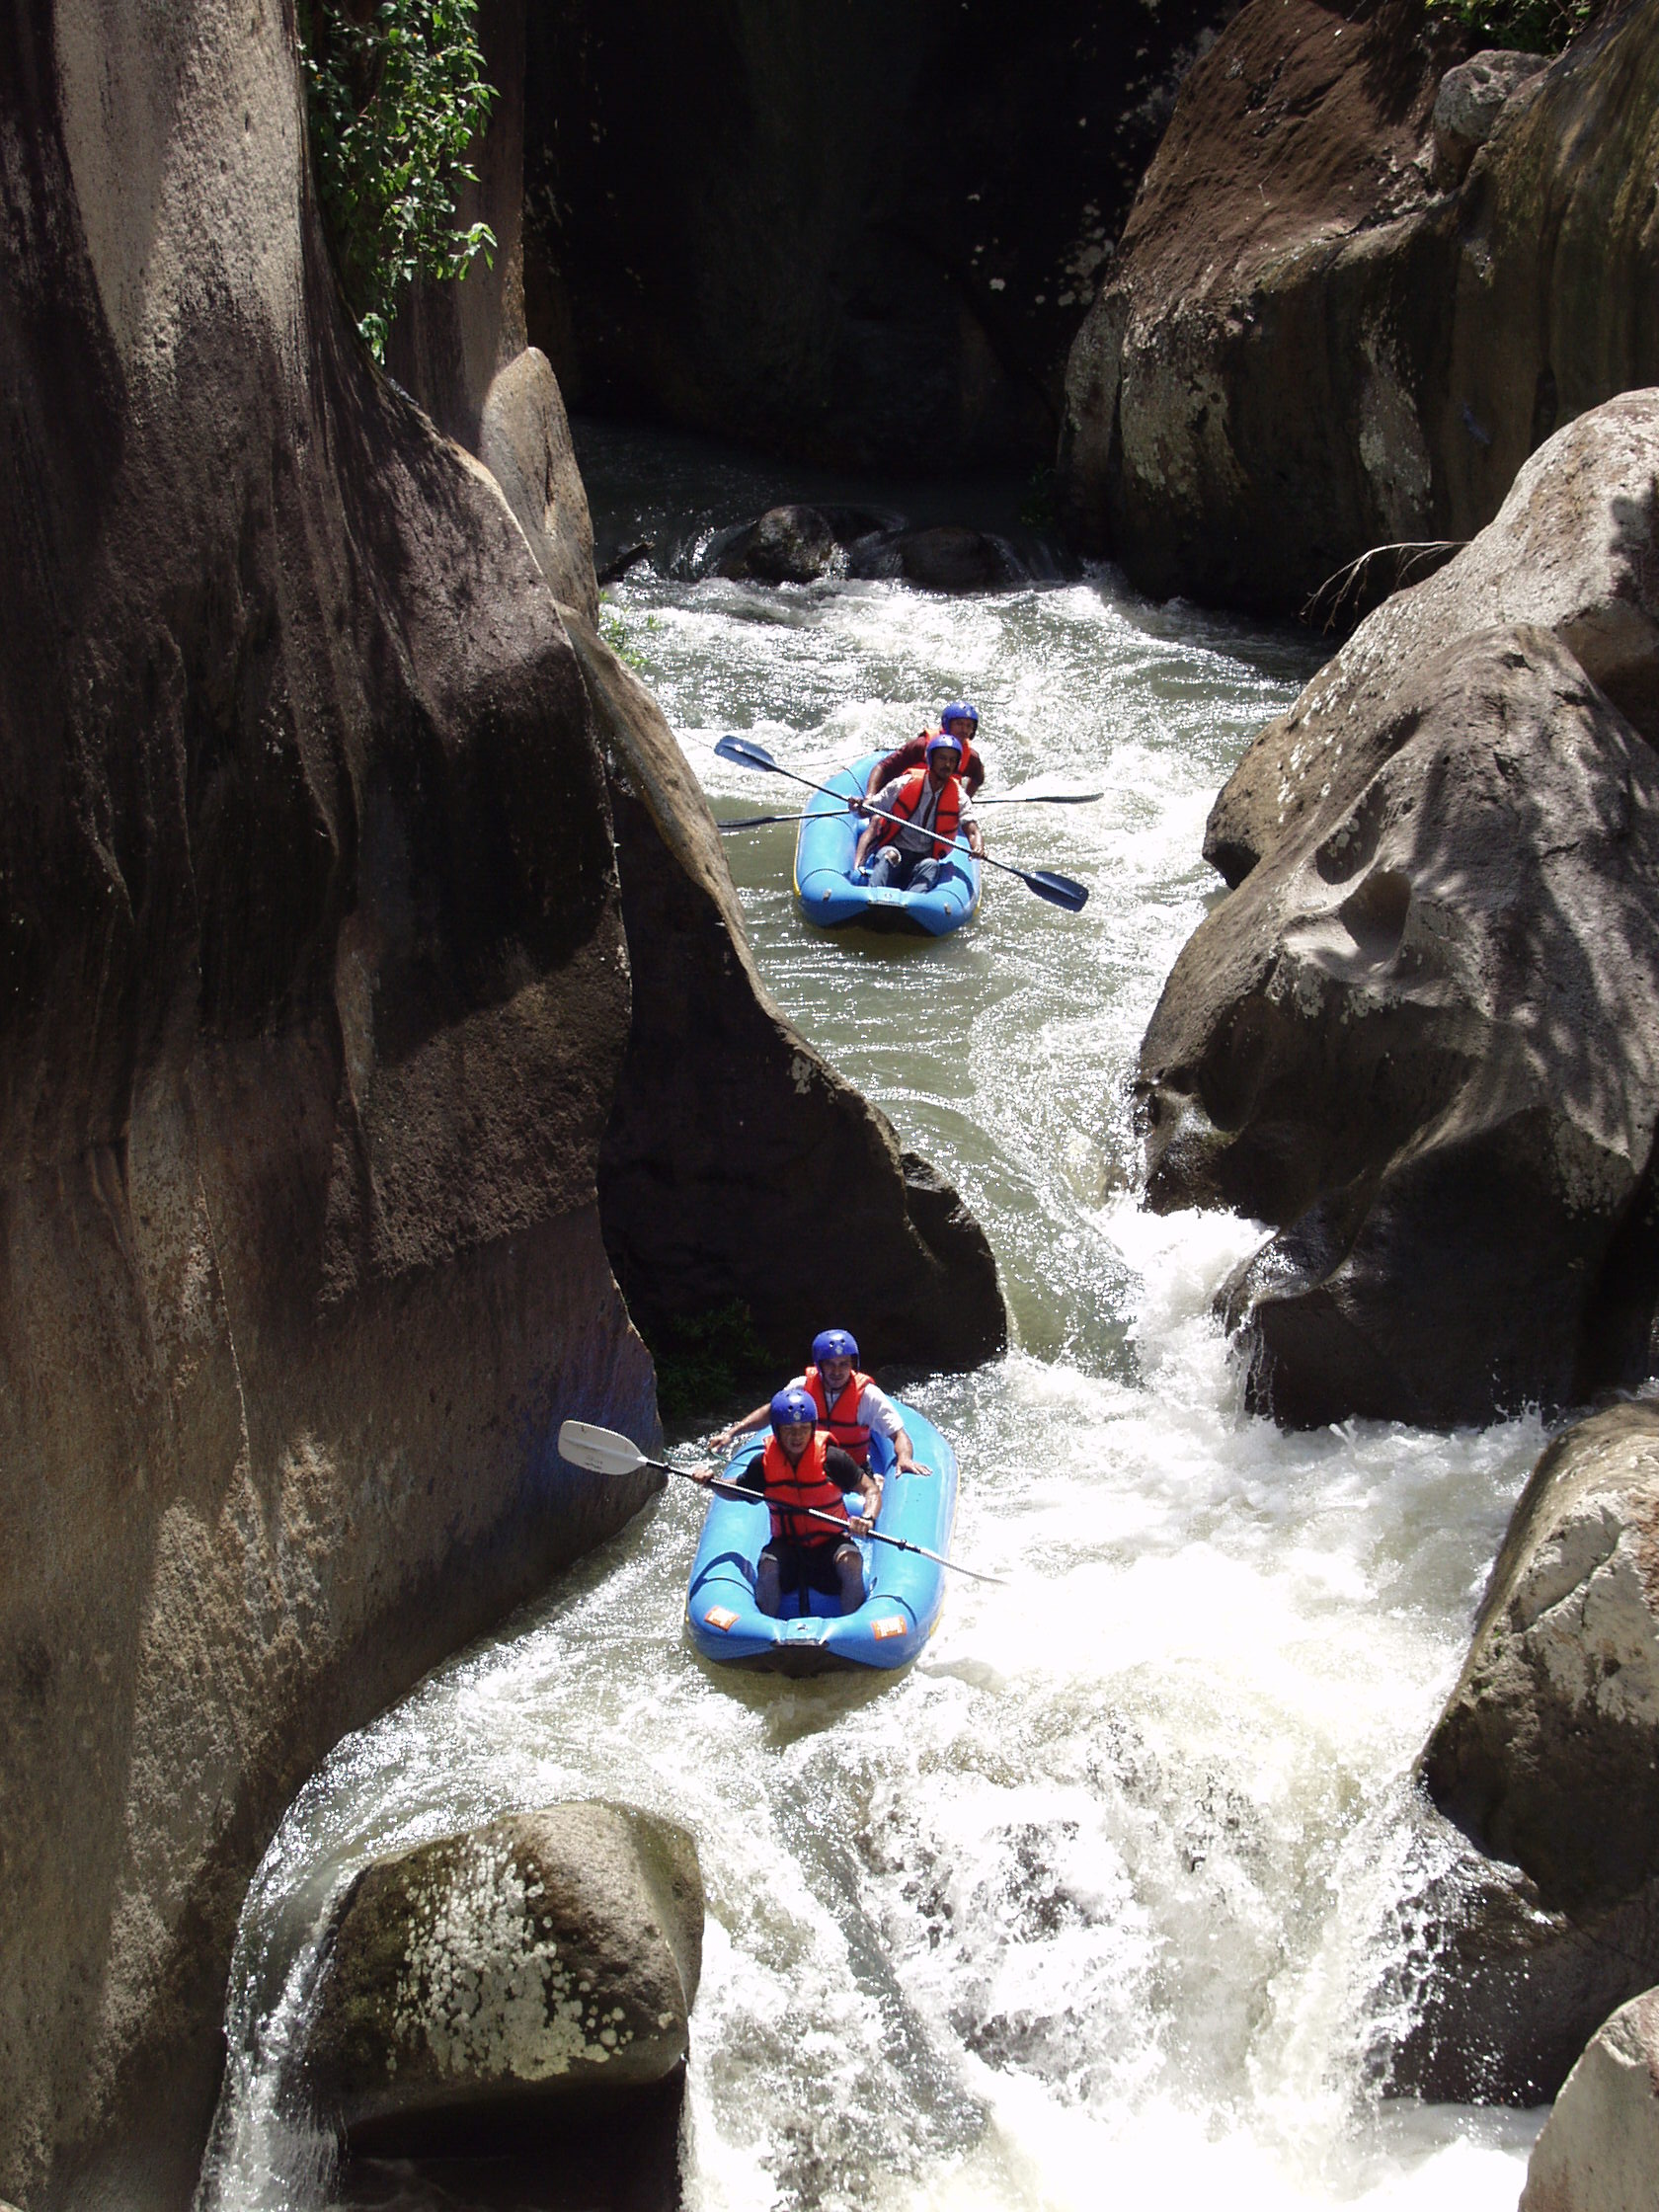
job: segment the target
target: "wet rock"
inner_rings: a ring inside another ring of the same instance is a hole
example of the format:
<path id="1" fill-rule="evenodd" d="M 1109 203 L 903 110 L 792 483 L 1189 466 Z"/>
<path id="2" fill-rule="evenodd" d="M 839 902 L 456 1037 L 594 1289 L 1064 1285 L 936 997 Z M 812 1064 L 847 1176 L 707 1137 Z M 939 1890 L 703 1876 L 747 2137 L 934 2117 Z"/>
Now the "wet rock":
<path id="1" fill-rule="evenodd" d="M 1659 1992 L 1656 1988 L 1624 2005 L 1597 2032 L 1568 2078 L 1530 2158 L 1520 2212 L 1645 2212 L 1659 2200 Z"/>
<path id="2" fill-rule="evenodd" d="M 1494 515 L 1524 460 L 1555 429 L 1619 392 L 1659 382 L 1659 231 L 1629 178 L 1651 176 L 1659 151 L 1659 21 L 1650 8 L 1614 10 L 1501 107 L 1461 190 L 1433 192 L 1436 101 L 1459 128 L 1474 129 L 1480 72 L 1461 77 L 1459 34 L 1446 16 L 1383 5 L 1358 24 L 1326 0 L 1252 0 L 1190 74 L 1100 294 L 1071 349 L 1057 493 L 1078 542 L 1116 557 L 1145 589 L 1290 612 L 1337 590 L 1349 565 L 1378 547 L 1369 578 L 1406 581 L 1419 543 L 1466 540 Z M 1484 79 L 1496 92 L 1512 64 L 1493 62 Z"/>
<path id="3" fill-rule="evenodd" d="M 626 2125 L 627 2093 L 682 2076 L 701 1958 L 704 1896 L 693 1842 L 682 1829 L 632 1809 L 593 1801 L 512 1815 L 370 1865 L 352 1883 L 333 1924 L 303 2065 L 307 2094 L 356 2154 L 415 2156 L 471 2147 L 533 2119 L 548 2127 L 592 2116 L 597 2101 L 613 2129 Z"/>
<path id="4" fill-rule="evenodd" d="M 790 505 L 770 510 L 743 531 L 725 548 L 716 564 L 717 573 L 727 578 L 771 584 L 806 583 L 845 570 L 845 560 L 832 525 L 826 515 L 810 506 Z"/>
<path id="5" fill-rule="evenodd" d="M 937 525 L 902 532 L 894 542 L 900 572 L 907 581 L 928 590 L 952 593 L 999 589 L 1019 580 L 1020 569 L 1006 548 L 985 533 L 964 525 Z"/>
<path id="6" fill-rule="evenodd" d="M 1437 91 L 1432 116 L 1434 137 L 1436 182 L 1446 189 L 1461 183 L 1476 150 L 1491 138 L 1510 100 L 1542 72 L 1547 63 L 1538 55 L 1507 49 L 1485 49 L 1447 71 Z"/>
<path id="7" fill-rule="evenodd" d="M 1479 1615 L 1464 1669 L 1423 1755 L 1424 1779 L 1441 1808 L 1487 1853 L 1521 1864 L 1549 1904 L 1581 1907 L 1617 1901 L 1659 1879 L 1659 1405 L 1636 1403 L 1615 1407 L 1570 1427 L 1542 1456 L 1512 1520 Z"/>
<path id="8" fill-rule="evenodd" d="M 1488 1859 L 1460 1840 L 1452 1856 L 1434 1851 L 1435 1868 L 1424 1880 L 1407 1879 L 1395 1908 L 1397 1932 L 1392 1964 L 1368 2008 L 1377 2023 L 1368 2056 L 1371 2070 L 1388 2094 L 1428 2101 L 1535 2106 L 1554 2098 L 1588 2039 L 1613 2009 L 1648 1986 L 1659 1969 L 1659 1882 L 1614 1906 L 1569 1913 L 1544 1906 L 1535 1883 L 1516 1867 Z"/>
<path id="9" fill-rule="evenodd" d="M 934 1168 L 901 1149 L 888 1120 L 833 1070 L 781 1015 L 757 975 L 712 814 L 653 697 L 592 632 L 573 616 L 569 620 L 611 767 L 613 815 L 632 970 L 631 1039 L 600 1157 L 600 1204 L 606 1243 L 635 1313 L 655 1341 L 735 1302 L 747 1306 L 772 1361 L 792 1368 L 829 1311 L 841 1313 L 875 1360 L 933 1368 L 971 1366 L 1004 1346 L 1007 1319 L 985 1232 Z"/>
<path id="10" fill-rule="evenodd" d="M 1147 1135 L 1149 1204 L 1226 1204 L 1280 1231 L 1228 1288 L 1228 1317 L 1247 1333 L 1253 1401 L 1296 1423 L 1367 1414 L 1428 1422 L 1486 1419 L 1497 1405 L 1561 1402 L 1646 1373 L 1657 1297 L 1648 1188 L 1659 1071 L 1638 1007 L 1659 981 L 1659 799 L 1654 755 L 1607 690 L 1646 720 L 1654 697 L 1659 396 L 1640 393 L 1609 404 L 1535 456 L 1498 524 L 1438 576 L 1387 602 L 1246 755 L 1213 812 L 1206 850 L 1237 888 L 1182 951 L 1144 1043 L 1138 1093 Z"/>

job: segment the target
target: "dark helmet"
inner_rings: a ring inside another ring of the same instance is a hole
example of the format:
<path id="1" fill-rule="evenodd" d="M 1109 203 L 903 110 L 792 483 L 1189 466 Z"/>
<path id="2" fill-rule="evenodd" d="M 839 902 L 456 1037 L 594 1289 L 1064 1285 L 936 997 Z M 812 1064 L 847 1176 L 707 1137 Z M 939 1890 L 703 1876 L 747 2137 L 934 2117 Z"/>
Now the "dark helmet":
<path id="1" fill-rule="evenodd" d="M 959 740 L 953 735 L 942 732 L 932 736 L 928 741 L 925 750 L 929 767 L 936 753 L 947 750 L 951 752 L 959 764 L 963 756 L 963 748 Z"/>
<path id="2" fill-rule="evenodd" d="M 770 1402 L 770 1422 L 774 1433 L 784 1426 L 803 1423 L 817 1424 L 817 1407 L 809 1393 L 799 1386 L 791 1385 L 775 1394 Z"/>
<path id="3" fill-rule="evenodd" d="M 814 1339 L 811 1347 L 813 1362 L 821 1367 L 826 1358 L 846 1357 L 856 1362 L 859 1356 L 857 1342 L 850 1333 L 844 1329 L 833 1328 L 821 1331 Z"/>
<path id="4" fill-rule="evenodd" d="M 943 708 L 940 719 L 941 730 L 953 720 L 965 719 L 976 733 L 980 717 L 977 709 L 970 700 L 953 700 Z"/>

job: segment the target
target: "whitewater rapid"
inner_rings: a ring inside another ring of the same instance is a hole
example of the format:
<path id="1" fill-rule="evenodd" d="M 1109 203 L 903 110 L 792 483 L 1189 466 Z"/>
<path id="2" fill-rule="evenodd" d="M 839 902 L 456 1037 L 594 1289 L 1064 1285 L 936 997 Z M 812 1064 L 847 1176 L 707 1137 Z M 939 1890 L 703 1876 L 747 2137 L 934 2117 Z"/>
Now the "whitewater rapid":
<path id="1" fill-rule="evenodd" d="M 894 2206 L 1017 2212 L 1155 2201 L 1163 2212 L 1348 2206 L 1512 2212 L 1540 2116 L 1396 2103 L 1378 2094 L 1374 2062 L 1413 1937 L 1399 1898 L 1456 1848 L 1410 1786 L 1410 1765 L 1459 1667 L 1479 1588 L 1542 1433 L 1530 1419 L 1449 1437 L 1366 1423 L 1291 1438 L 1246 1417 L 1212 1301 L 1259 1232 L 1229 1218 L 1142 1214 L 1126 1087 L 1139 1038 L 1176 951 L 1218 890 L 1198 854 L 1207 806 L 1252 729 L 1292 698 L 1318 657 L 1304 640 L 1136 601 L 1107 574 L 960 601 L 876 583 L 764 592 L 695 574 L 712 531 L 802 484 L 662 441 L 588 432 L 582 453 L 603 538 L 657 537 L 659 566 L 616 589 L 610 610 L 724 816 L 771 808 L 787 791 L 715 759 L 713 737 L 743 729 L 809 774 L 914 732 L 948 695 L 974 694 L 994 789 L 1056 771 L 1103 790 L 1099 806 L 988 816 L 994 850 L 1091 883 L 1086 913 L 1067 917 L 997 877 L 975 927 L 939 944 L 809 936 L 791 908 L 788 828 L 728 840 L 761 970 L 793 1019 L 955 1183 L 991 1235 L 1015 1323 L 1016 1349 L 972 1377 L 923 1379 L 908 1393 L 957 1440 L 963 1474 L 957 1555 L 1009 1576 L 1005 1590 L 957 1580 L 927 1655 L 899 1681 L 724 1679 L 692 1658 L 680 1630 L 697 1508 L 680 1485 L 508 1626 L 340 1748 L 291 1808 L 250 1892 L 228 2006 L 228 2082 L 201 2196 L 206 2212 L 319 2212 L 336 2197 L 330 2157 L 285 2095 L 328 1898 L 368 1856 L 515 1807 L 600 1793 L 671 1815 L 695 1831 L 708 1891 L 708 1946 L 693 2026 L 685 2167 L 693 2212 Z"/>

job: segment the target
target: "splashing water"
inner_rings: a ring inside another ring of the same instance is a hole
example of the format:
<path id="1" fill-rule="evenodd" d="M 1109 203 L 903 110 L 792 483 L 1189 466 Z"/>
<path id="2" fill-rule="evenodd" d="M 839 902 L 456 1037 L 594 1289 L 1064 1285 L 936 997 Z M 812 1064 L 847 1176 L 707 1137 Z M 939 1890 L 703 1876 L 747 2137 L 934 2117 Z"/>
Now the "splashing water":
<path id="1" fill-rule="evenodd" d="M 1056 771 L 1106 790 L 1099 806 L 988 815 L 992 850 L 1090 882 L 1087 911 L 1066 916 L 997 878 L 973 928 L 936 944 L 811 935 L 792 911 L 788 827 L 726 840 L 759 961 L 788 1014 L 957 1184 L 995 1245 L 1019 1347 L 972 1377 L 931 1380 L 909 1393 L 958 1440 L 964 1473 L 956 1555 L 1009 1574 L 1006 1590 L 958 1581 L 926 1657 L 899 1680 L 718 1678 L 680 1640 L 696 1508 L 678 1486 L 522 1616 L 339 1749 L 290 1809 L 248 1897 L 229 2004 L 231 2067 L 200 2197 L 207 2212 L 317 2212 L 333 2200 L 333 2162 L 283 2097 L 329 1897 L 367 1856 L 524 1805 L 608 1794 L 681 1820 L 697 1834 L 710 1911 L 688 2093 L 687 2194 L 694 2212 L 847 2206 L 1036 2212 L 1152 2199 L 1172 2212 L 1327 2206 L 1511 2212 L 1538 2116 L 1385 2102 L 1366 2058 L 1401 1943 L 1400 1893 L 1450 1843 L 1410 1786 L 1409 1767 L 1461 1663 L 1475 1597 L 1542 1433 L 1530 1419 L 1449 1437 L 1367 1423 L 1294 1437 L 1246 1419 L 1211 1303 L 1260 1233 L 1228 1218 L 1140 1214 L 1125 1083 L 1163 977 L 1217 888 L 1198 857 L 1207 806 L 1252 729 L 1292 697 L 1315 660 L 1302 640 L 1132 599 L 1108 575 L 955 600 L 881 582 L 761 592 L 693 573 L 714 528 L 813 486 L 615 432 L 584 438 L 601 542 L 650 534 L 679 550 L 614 592 L 613 610 L 721 813 L 740 815 L 789 789 L 714 759 L 713 737 L 748 730 L 809 775 L 914 733 L 954 693 L 976 696 L 993 790 Z"/>

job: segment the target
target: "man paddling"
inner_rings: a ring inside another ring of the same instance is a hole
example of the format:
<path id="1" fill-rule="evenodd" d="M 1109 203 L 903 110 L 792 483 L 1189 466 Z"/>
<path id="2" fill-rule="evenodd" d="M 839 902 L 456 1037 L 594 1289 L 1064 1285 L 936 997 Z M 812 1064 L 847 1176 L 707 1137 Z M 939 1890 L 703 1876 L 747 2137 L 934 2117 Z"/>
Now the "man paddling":
<path id="1" fill-rule="evenodd" d="M 771 1534 L 756 1562 L 755 1602 L 760 1614 L 777 1619 L 783 1596 L 811 1591 L 839 1598 L 843 1615 L 855 1613 L 864 1602 L 863 1561 L 852 1537 L 869 1533 L 881 1508 L 881 1477 L 818 1430 L 816 1400 L 805 1390 L 793 1385 L 775 1394 L 767 1409 L 773 1436 L 733 1486 L 762 1495 L 770 1514 Z M 863 1510 L 849 1517 L 844 1498 L 856 1490 Z M 715 1468 L 690 1469 L 702 1484 L 716 1479 Z M 828 1526 L 818 1515 L 827 1514 L 842 1527 Z"/>
<path id="2" fill-rule="evenodd" d="M 915 1466 L 912 1443 L 893 1402 L 869 1376 L 857 1370 L 858 1345 L 849 1331 L 833 1328 L 821 1331 L 812 1342 L 812 1364 L 786 1387 L 806 1392 L 814 1402 L 817 1424 L 862 1467 L 869 1464 L 871 1433 L 880 1433 L 892 1443 L 897 1472 L 907 1472 Z M 709 1436 L 709 1448 L 724 1452 L 741 1436 L 759 1430 L 770 1417 L 770 1405 L 762 1403 L 744 1418 Z"/>
<path id="3" fill-rule="evenodd" d="M 927 741 L 925 766 L 885 784 L 870 803 L 874 817 L 861 834 L 854 855 L 854 872 L 869 864 L 870 887 L 930 891 L 954 850 L 959 830 L 975 857 L 984 857 L 984 843 L 970 800 L 957 773 L 962 746 L 954 735 L 940 734 Z"/>
<path id="4" fill-rule="evenodd" d="M 958 772 L 969 798 L 977 795 L 985 778 L 985 765 L 976 744 L 979 712 L 970 700 L 954 700 L 944 707 L 937 732 L 926 730 L 876 763 L 867 781 L 866 798 L 873 798 L 882 787 L 915 768 L 925 767 L 927 744 L 934 735 L 956 736 L 961 750 Z"/>

